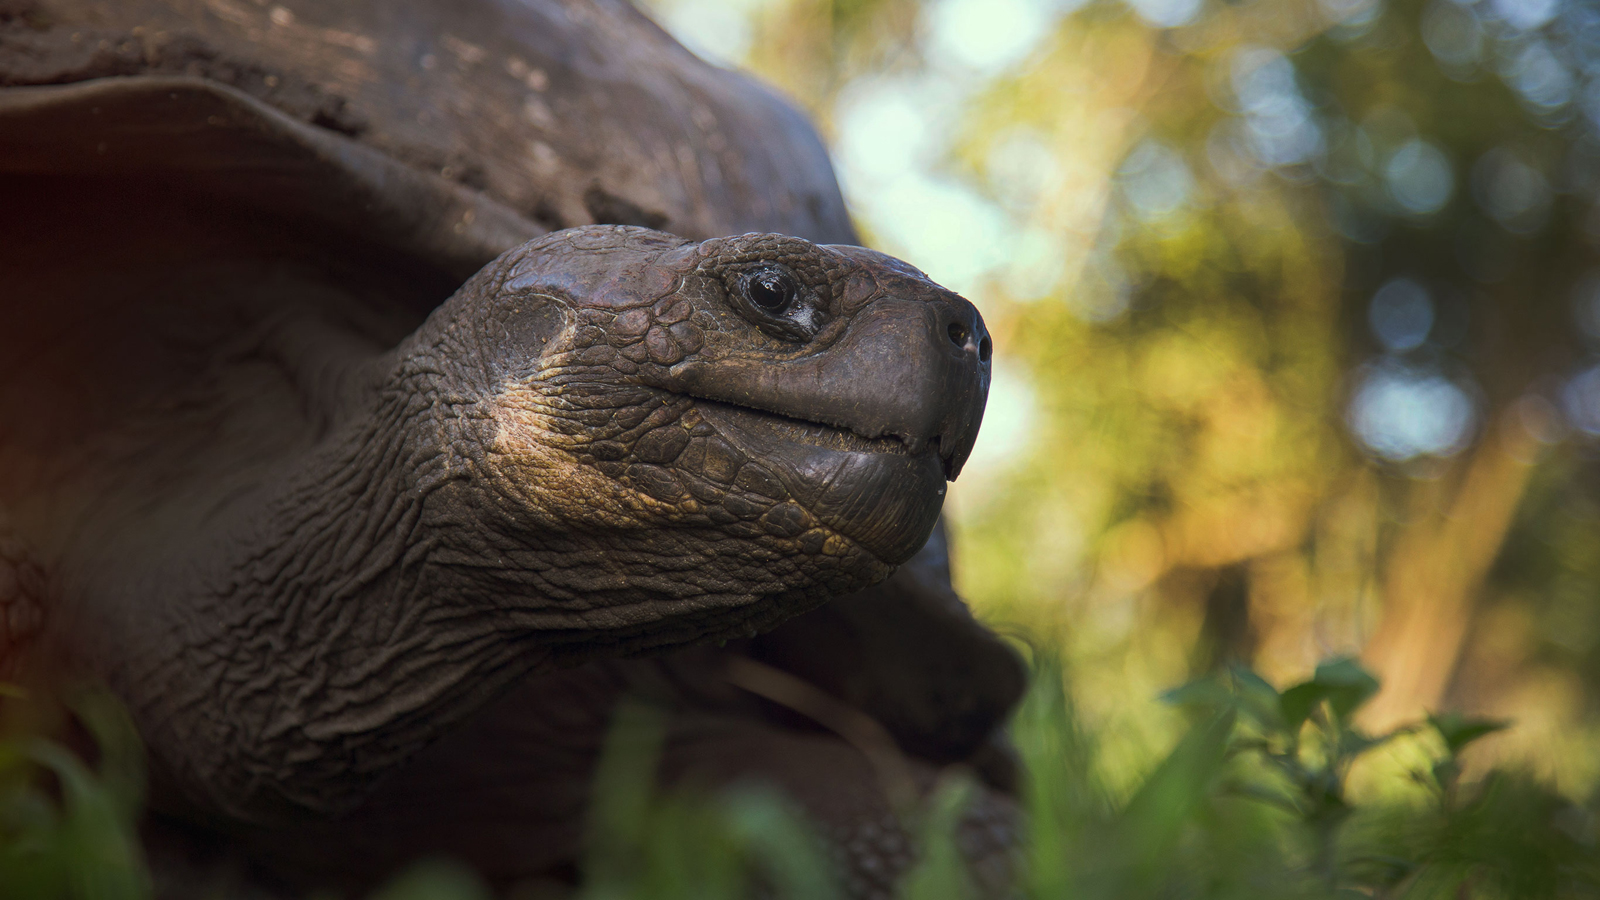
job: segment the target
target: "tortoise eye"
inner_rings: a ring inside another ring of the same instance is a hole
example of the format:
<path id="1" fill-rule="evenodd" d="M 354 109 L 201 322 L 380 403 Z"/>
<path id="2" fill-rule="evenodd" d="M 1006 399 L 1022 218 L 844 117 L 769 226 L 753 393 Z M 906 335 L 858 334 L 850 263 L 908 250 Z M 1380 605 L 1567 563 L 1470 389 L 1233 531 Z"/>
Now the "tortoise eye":
<path id="1" fill-rule="evenodd" d="M 782 314 L 795 300 L 798 294 L 798 287 L 792 276 L 778 268 L 762 268 L 750 274 L 745 283 L 746 292 L 752 304 L 764 312 L 774 315 Z"/>
<path id="2" fill-rule="evenodd" d="M 827 317 L 815 292 L 784 264 L 771 261 L 763 261 L 746 269 L 731 271 L 727 284 L 729 294 L 740 314 L 762 331 L 774 337 L 795 341 L 809 341 L 815 336 Z"/>

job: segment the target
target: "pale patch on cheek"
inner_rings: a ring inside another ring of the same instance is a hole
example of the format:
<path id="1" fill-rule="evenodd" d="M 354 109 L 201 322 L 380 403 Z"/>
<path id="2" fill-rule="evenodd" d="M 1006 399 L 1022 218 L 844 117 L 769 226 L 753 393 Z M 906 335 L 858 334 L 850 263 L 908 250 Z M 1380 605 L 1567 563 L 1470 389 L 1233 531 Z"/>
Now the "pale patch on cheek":
<path id="1" fill-rule="evenodd" d="M 529 512 L 547 526 L 602 526 L 609 529 L 643 529 L 672 521 L 691 511 L 659 500 L 610 477 L 580 459 L 577 452 L 585 443 L 583 439 L 563 432 L 560 416 L 537 390 L 510 385 L 497 398 L 492 411 L 498 429 L 490 449 L 492 476 L 504 492 L 515 495 L 529 506 Z"/>
<path id="2" fill-rule="evenodd" d="M 803 330 L 809 333 L 814 333 L 816 330 L 815 320 L 817 315 L 816 310 L 808 306 L 801 306 L 794 311 L 792 318 Z"/>
<path id="3" fill-rule="evenodd" d="M 552 530 L 637 531 L 668 526 L 745 529 L 739 542 L 759 545 L 783 558 L 809 557 L 821 570 L 869 572 L 861 586 L 885 577 L 889 571 L 858 543 L 825 524 L 790 498 L 759 495 L 739 476 L 751 464 L 728 459 L 724 470 L 712 475 L 706 459 L 684 471 L 718 482 L 721 499 L 708 501 L 684 494 L 674 501 L 653 496 L 622 478 L 612 478 L 588 460 L 589 437 L 542 392 L 526 385 L 506 385 L 492 407 L 497 429 L 490 450 L 490 476 L 501 495 L 514 498 L 531 524 Z M 737 526 L 707 516 L 710 507 L 739 515 Z M 681 422 L 691 429 L 702 420 L 699 411 L 690 409 Z M 731 450 L 722 439 L 713 434 L 700 440 L 713 440 Z M 660 467 L 677 468 L 672 462 Z"/>

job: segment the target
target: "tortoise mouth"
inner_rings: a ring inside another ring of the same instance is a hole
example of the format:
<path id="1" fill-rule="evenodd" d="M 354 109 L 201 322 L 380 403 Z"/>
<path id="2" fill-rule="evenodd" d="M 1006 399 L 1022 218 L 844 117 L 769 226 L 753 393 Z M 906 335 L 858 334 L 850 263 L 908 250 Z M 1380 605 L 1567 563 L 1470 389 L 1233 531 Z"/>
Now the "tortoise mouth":
<path id="1" fill-rule="evenodd" d="M 730 403 L 695 398 L 694 403 L 706 422 L 751 460 L 759 461 L 785 486 L 793 500 L 827 526 L 888 565 L 897 565 L 912 555 L 926 539 L 942 505 L 945 488 L 945 461 L 939 455 L 937 442 L 927 442 L 917 451 L 896 435 L 868 439 L 851 430 Z"/>
<path id="2" fill-rule="evenodd" d="M 848 429 L 741 405 L 690 395 L 698 409 L 716 424 L 731 424 L 741 431 L 756 430 L 786 443 L 801 444 L 838 452 L 877 454 L 910 455 L 910 448 L 900 438 L 892 436 L 873 438 L 864 437 Z"/>

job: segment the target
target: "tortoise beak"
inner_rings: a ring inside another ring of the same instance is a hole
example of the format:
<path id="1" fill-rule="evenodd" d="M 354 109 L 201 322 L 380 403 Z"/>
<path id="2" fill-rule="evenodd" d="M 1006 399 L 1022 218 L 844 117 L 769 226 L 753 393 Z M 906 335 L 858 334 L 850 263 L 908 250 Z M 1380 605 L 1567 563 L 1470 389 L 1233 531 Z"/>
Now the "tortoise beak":
<path id="1" fill-rule="evenodd" d="M 979 313 L 968 301 L 943 289 L 924 289 L 909 297 L 889 293 L 861 310 L 841 337 L 820 352 L 790 360 L 722 359 L 713 364 L 689 362 L 672 370 L 673 379 L 695 395 L 846 429 L 865 438 L 898 437 L 914 455 L 935 448 L 946 479 L 954 481 L 972 450 L 981 422 L 990 380 L 990 338 Z"/>

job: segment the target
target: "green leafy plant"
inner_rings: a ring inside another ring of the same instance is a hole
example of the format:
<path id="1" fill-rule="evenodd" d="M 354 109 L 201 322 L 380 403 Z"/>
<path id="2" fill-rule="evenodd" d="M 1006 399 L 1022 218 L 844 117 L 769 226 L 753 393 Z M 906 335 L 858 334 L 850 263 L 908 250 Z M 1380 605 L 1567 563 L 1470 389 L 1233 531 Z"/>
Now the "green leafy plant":
<path id="1" fill-rule="evenodd" d="M 1105 747 L 1079 716 L 1065 667 L 1049 657 L 1038 658 L 1033 686 L 1011 729 L 1028 774 L 1019 799 L 1026 812 L 1028 837 L 1018 849 L 1018 895 L 1039 900 L 1134 898 L 1473 898 L 1479 900 L 1600 897 L 1595 814 L 1526 774 L 1495 772 L 1469 781 L 1461 755 L 1507 723 L 1443 713 L 1381 733 L 1367 733 L 1356 720 L 1378 689 L 1377 681 L 1350 658 L 1326 661 L 1310 678 L 1280 691 L 1251 670 L 1235 667 L 1168 692 L 1164 698 L 1191 717 L 1186 734 L 1131 789 L 1120 789 L 1104 775 Z M 817 900 L 844 896 L 821 842 L 802 815 L 772 791 L 752 788 L 714 793 L 658 789 L 655 774 L 667 720 L 664 711 L 639 702 L 620 706 L 596 778 L 590 840 L 577 900 L 770 897 Z M 92 766 L 60 745 L 17 730 L 0 740 L 0 897 L 143 900 L 154 895 L 136 838 L 143 772 L 136 735 L 113 700 L 91 694 L 72 706 L 99 748 Z M 905 900 L 968 900 L 978 895 L 954 837 L 976 783 L 957 774 L 903 817 L 921 853 L 899 890 Z M 486 900 L 491 894 L 472 872 L 446 861 L 425 861 L 375 894 L 375 900 Z M 1419 765 L 1375 769 L 1381 783 L 1352 793 L 1350 770 L 1399 743 Z"/>
<path id="2" fill-rule="evenodd" d="M 1297 818 L 1313 839 L 1312 869 L 1332 888 L 1338 888 L 1341 876 L 1335 857 L 1339 830 L 1352 812 L 1345 786 L 1350 766 L 1365 753 L 1398 736 L 1416 730 L 1412 725 L 1371 736 L 1352 723 L 1352 716 L 1378 691 L 1378 681 L 1350 658 L 1339 658 L 1319 665 L 1312 678 L 1279 692 L 1249 668 L 1234 667 L 1221 677 L 1195 682 L 1164 695 L 1169 702 L 1200 707 L 1214 714 L 1219 710 L 1235 711 L 1244 722 L 1228 751 L 1232 754 L 1253 754 L 1280 778 L 1265 780 L 1247 773 L 1229 780 L 1223 789 L 1281 807 Z"/>
<path id="3" fill-rule="evenodd" d="M 85 693 L 70 704 L 77 719 L 90 732 L 100 759 L 93 767 L 62 745 L 28 733 L 0 740 L 0 896 L 52 900 L 137 900 L 151 895 L 151 883 L 137 839 L 136 823 L 141 807 L 144 783 L 142 750 L 138 737 L 120 704 L 103 693 Z M 15 689 L 7 689 L 8 704 L 27 704 L 27 697 Z"/>
<path id="4" fill-rule="evenodd" d="M 1231 715 L 1238 724 L 1226 741 L 1229 765 L 1218 769 L 1214 796 L 1241 798 L 1282 812 L 1285 853 L 1278 861 L 1288 881 L 1309 875 L 1305 888 L 1327 896 L 1480 896 L 1529 897 L 1590 896 L 1600 888 L 1600 873 L 1593 847 L 1573 838 L 1571 822 L 1591 815 L 1528 777 L 1496 772 L 1474 785 L 1463 785 L 1461 754 L 1475 741 L 1508 727 L 1509 723 L 1444 713 L 1373 735 L 1356 724 L 1357 713 L 1380 690 L 1378 681 L 1352 658 L 1338 658 L 1319 665 L 1311 678 L 1280 691 L 1252 671 L 1241 666 L 1168 692 L 1164 699 L 1192 709 L 1208 722 Z M 1410 775 L 1433 796 L 1432 804 L 1418 804 L 1394 790 L 1384 791 L 1370 809 L 1358 809 L 1347 791 L 1350 769 L 1377 748 L 1401 738 L 1410 738 L 1431 753 L 1431 765 Z"/>
<path id="5" fill-rule="evenodd" d="M 768 789 L 751 789 L 711 795 L 686 791 L 659 792 L 654 786 L 656 765 L 666 725 L 665 714 L 655 707 L 628 701 L 617 710 L 595 779 L 589 848 L 583 869 L 582 900 L 623 900 L 629 898 L 732 900 L 749 896 L 753 885 L 760 884 L 768 896 L 790 900 L 823 900 L 840 895 L 818 840 L 802 817 Z"/>

